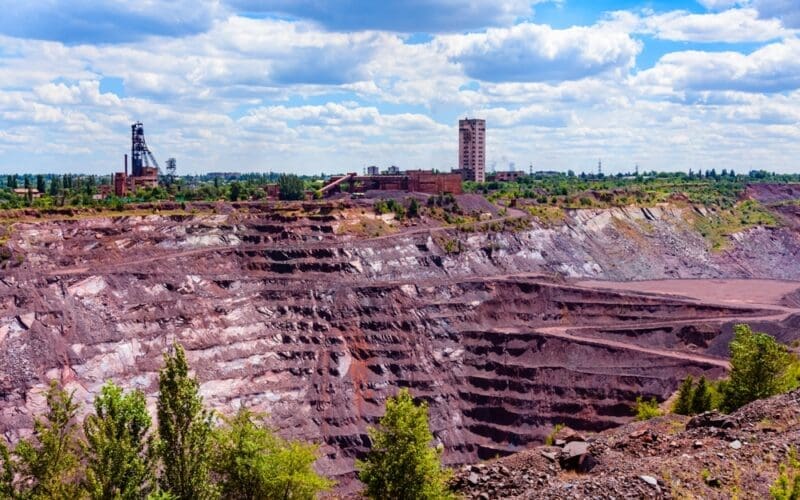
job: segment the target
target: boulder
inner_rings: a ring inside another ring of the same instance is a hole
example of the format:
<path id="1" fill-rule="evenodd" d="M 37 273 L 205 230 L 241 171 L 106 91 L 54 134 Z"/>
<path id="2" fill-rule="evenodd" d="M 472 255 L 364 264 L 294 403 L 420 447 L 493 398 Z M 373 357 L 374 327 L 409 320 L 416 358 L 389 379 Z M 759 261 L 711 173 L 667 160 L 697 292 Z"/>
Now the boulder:
<path id="1" fill-rule="evenodd" d="M 716 427 L 716 428 L 725 429 L 737 428 L 740 426 L 740 422 L 733 416 L 723 414 L 717 411 L 710 411 L 698 415 L 692 418 L 686 425 L 686 429 Z"/>
<path id="2" fill-rule="evenodd" d="M 555 443 L 559 443 L 558 446 L 563 446 L 570 442 L 579 441 L 586 441 L 586 438 L 573 429 L 566 427 L 562 427 L 556 432 L 552 436 Z"/>
<path id="3" fill-rule="evenodd" d="M 596 465 L 596 461 L 590 452 L 589 448 L 589 444 L 583 441 L 573 441 L 565 445 L 562 451 L 559 462 L 562 468 L 567 470 L 571 470 L 579 472 L 588 472 Z"/>

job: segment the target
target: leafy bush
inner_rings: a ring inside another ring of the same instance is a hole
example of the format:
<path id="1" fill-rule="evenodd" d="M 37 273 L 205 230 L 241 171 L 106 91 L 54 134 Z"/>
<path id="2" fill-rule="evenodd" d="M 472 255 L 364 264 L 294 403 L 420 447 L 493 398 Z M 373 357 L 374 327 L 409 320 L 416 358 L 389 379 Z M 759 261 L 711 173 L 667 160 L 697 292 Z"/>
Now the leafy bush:
<path id="1" fill-rule="evenodd" d="M 559 431 L 565 427 L 565 425 L 561 423 L 556 423 L 552 431 L 545 439 L 545 445 L 550 446 L 554 445 L 555 439 L 555 435 L 557 435 Z"/>
<path id="2" fill-rule="evenodd" d="M 752 401 L 769 397 L 794 388 L 798 385 L 796 365 L 798 365 L 797 357 L 788 351 L 787 347 L 779 343 L 772 337 L 765 333 L 753 332 L 749 326 L 742 324 L 735 326 L 734 340 L 730 343 L 731 359 L 731 369 L 729 379 L 723 390 L 722 410 L 732 411 Z"/>
<path id="3" fill-rule="evenodd" d="M 65 391 L 52 380 L 46 396 L 48 411 L 44 418 L 35 418 L 34 423 L 33 439 L 27 439 L 18 443 L 14 452 L 18 460 L 9 466 L 12 478 L 18 476 L 18 496 L 24 498 L 78 498 L 80 494 L 80 443 L 77 436 L 77 426 L 75 422 L 78 406 L 72 394 Z M 12 483 L 8 488 L 15 490 Z"/>
<path id="4" fill-rule="evenodd" d="M 145 396 L 140 390 L 124 394 L 121 388 L 109 381 L 101 390 L 94 402 L 95 412 L 84 419 L 84 432 L 87 441 L 86 488 L 89 495 L 92 499 L 121 498 L 144 498 L 155 490 L 155 465 L 153 461 L 153 439 L 150 433 L 151 419 L 147 411 Z"/>
<path id="5" fill-rule="evenodd" d="M 330 488 L 333 483 L 315 472 L 312 467 L 316 458 L 317 446 L 294 441 L 286 441 L 274 435 L 271 430 L 259 422 L 263 417 L 241 408 L 235 418 L 226 420 L 227 425 L 215 431 L 213 469 L 220 479 L 221 498 L 231 499 L 272 498 L 313 499 L 317 494 Z"/>
<path id="6" fill-rule="evenodd" d="M 395 397 L 390 397 L 386 402 L 386 411 L 377 429 L 371 427 L 368 431 L 373 445 L 365 461 L 356 461 L 360 479 L 366 486 L 366 493 L 370 498 L 377 499 L 415 500 L 420 499 L 447 499 L 454 498 L 447 485 L 450 476 L 449 471 L 442 468 L 440 461 L 441 449 L 430 447 L 433 437 L 429 429 L 427 404 L 415 404 L 408 390 L 402 388 Z"/>
<path id="7" fill-rule="evenodd" d="M 645 421 L 662 415 L 663 414 L 659 407 L 657 400 L 653 397 L 648 401 L 639 396 L 637 397 L 634 409 L 636 414 L 635 420 L 640 421 Z"/>
<path id="8" fill-rule="evenodd" d="M 409 203 L 408 212 L 408 218 L 415 218 L 419 217 L 420 213 L 420 206 L 418 202 L 414 197 Z"/>

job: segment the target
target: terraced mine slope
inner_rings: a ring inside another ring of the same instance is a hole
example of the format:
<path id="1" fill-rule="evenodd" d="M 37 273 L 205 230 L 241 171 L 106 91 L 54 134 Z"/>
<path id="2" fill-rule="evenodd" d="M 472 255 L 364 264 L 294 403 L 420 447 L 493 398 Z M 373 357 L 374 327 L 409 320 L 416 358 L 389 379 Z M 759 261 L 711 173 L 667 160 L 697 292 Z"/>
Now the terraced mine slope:
<path id="1" fill-rule="evenodd" d="M 800 241 L 793 227 L 753 228 L 733 236 L 730 247 L 718 253 L 686 222 L 690 209 L 671 206 L 570 212 L 562 223 L 505 231 L 458 232 L 426 222 L 375 238 L 351 235 L 347 228 L 362 212 L 357 208 L 247 205 L 176 215 L 81 216 L 15 222 L 6 235 L 15 266 L 7 266 L 0 283 L 0 428 L 11 440 L 31 429 L 31 415 L 44 407 L 42 391 L 50 377 L 60 379 L 87 404 L 107 379 L 155 394 L 162 352 L 175 340 L 185 345 L 207 402 L 225 414 L 244 404 L 269 413 L 281 434 L 322 442 L 321 472 L 339 478 L 347 490 L 355 457 L 367 448 L 366 428 L 381 414 L 384 399 L 402 385 L 430 401 L 432 429 L 445 447 L 445 461 L 454 465 L 513 452 L 540 442 L 557 421 L 579 430 L 603 430 L 630 421 L 632 401 L 639 395 L 667 398 L 685 373 L 719 375 L 726 369 L 725 348 L 733 323 L 747 320 L 790 341 L 798 318 L 797 284 L 786 280 L 800 280 Z M 618 285 L 615 281 L 691 279 L 676 287 Z M 762 278 L 759 287 L 727 279 Z"/>

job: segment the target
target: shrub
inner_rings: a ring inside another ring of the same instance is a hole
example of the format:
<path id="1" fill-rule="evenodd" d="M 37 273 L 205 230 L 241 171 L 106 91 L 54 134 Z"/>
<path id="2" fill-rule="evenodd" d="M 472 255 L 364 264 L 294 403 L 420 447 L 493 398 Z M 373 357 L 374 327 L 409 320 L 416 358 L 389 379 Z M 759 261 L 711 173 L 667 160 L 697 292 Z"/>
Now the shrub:
<path id="1" fill-rule="evenodd" d="M 415 404 L 408 390 L 402 388 L 395 397 L 387 399 L 385 415 L 381 418 L 379 428 L 368 430 L 373 446 L 366 459 L 356 462 L 360 480 L 366 485 L 366 493 L 370 498 L 379 499 L 390 498 L 399 500 L 426 499 L 447 499 L 454 498 L 447 485 L 450 476 L 449 471 L 443 469 L 440 462 L 441 449 L 430 447 L 433 437 L 429 429 L 427 404 Z"/>
<path id="2" fill-rule="evenodd" d="M 420 206 L 418 202 L 415 198 L 412 198 L 409 204 L 408 209 L 408 217 L 411 218 L 415 218 L 419 217 L 420 207 Z"/>
<path id="3" fill-rule="evenodd" d="M 312 468 L 317 452 L 316 446 L 295 441 L 286 441 L 274 435 L 270 429 L 258 422 L 260 417 L 246 409 L 240 409 L 235 418 L 226 420 L 226 425 L 214 432 L 214 470 L 221 481 L 220 488 L 222 498 L 231 499 L 274 498 L 311 499 L 332 486 L 332 482 L 317 474 Z"/>
<path id="4" fill-rule="evenodd" d="M 565 425 L 561 423 L 556 423 L 552 431 L 545 439 L 545 445 L 549 446 L 553 445 L 555 441 L 555 437 L 558 433 L 559 431 L 565 427 Z"/>
<path id="5" fill-rule="evenodd" d="M 797 385 L 797 377 L 790 376 L 796 372 L 792 365 L 797 365 L 797 359 L 787 348 L 765 333 L 753 332 L 748 325 L 740 324 L 735 327 L 734 340 L 730 343 L 731 359 L 731 368 L 729 380 L 724 389 L 722 402 L 723 410 L 732 411 L 754 400 L 766 398 L 790 389 Z"/>
<path id="6" fill-rule="evenodd" d="M 637 397 L 634 409 L 636 414 L 636 421 L 644 421 L 663 415 L 656 399 L 652 398 L 648 401 L 639 396 Z"/>
<path id="7" fill-rule="evenodd" d="M 52 380 L 46 396 L 48 410 L 44 419 L 38 418 L 34 420 L 33 440 L 23 440 L 17 446 L 14 453 L 18 459 L 14 473 L 18 476 L 22 491 L 19 497 L 24 498 L 78 498 L 80 490 L 80 446 L 77 436 L 77 426 L 75 422 L 78 406 L 74 401 L 72 393 L 67 393 Z M 11 468 L 9 462 L 6 466 L 6 475 Z M 11 485 L 6 487 L 14 490 Z"/>
<path id="8" fill-rule="evenodd" d="M 800 500 L 800 461 L 798 461 L 795 448 L 790 448 L 786 464 L 781 464 L 780 469 L 779 476 L 770 488 L 770 494 L 774 500 Z"/>

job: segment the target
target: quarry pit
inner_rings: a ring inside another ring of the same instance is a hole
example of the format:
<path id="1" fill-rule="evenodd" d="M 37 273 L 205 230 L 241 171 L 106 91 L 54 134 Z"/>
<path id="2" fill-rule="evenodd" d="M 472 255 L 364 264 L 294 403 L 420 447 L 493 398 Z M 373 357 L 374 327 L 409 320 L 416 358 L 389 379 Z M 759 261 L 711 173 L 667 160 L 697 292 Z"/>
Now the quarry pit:
<path id="1" fill-rule="evenodd" d="M 791 343 L 800 324 L 800 239 L 793 227 L 753 228 L 732 237 L 730 247 L 715 253 L 686 222 L 690 208 L 677 206 L 573 210 L 557 225 L 531 219 L 524 227 L 468 232 L 423 221 L 376 237 L 344 231 L 358 211 L 322 203 L 317 205 L 214 205 L 198 211 L 82 215 L 73 217 L 22 218 L 7 228 L 7 240 L 17 264 L 2 271 L 0 287 L 0 430 L 12 441 L 31 432 L 32 415 L 42 412 L 48 379 L 57 379 L 76 394 L 85 409 L 106 380 L 144 390 L 153 406 L 162 354 L 173 342 L 183 343 L 207 404 L 226 415 L 243 405 L 269 414 L 279 434 L 321 443 L 319 470 L 346 485 L 353 476 L 354 460 L 369 448 L 366 430 L 382 413 L 384 400 L 402 386 L 429 402 L 432 431 L 444 447 L 446 464 L 461 464 L 516 452 L 541 442 L 557 422 L 579 430 L 603 430 L 630 422 L 636 397 L 669 398 L 685 374 L 719 376 L 727 370 L 727 346 L 734 324 L 745 322 Z"/>

